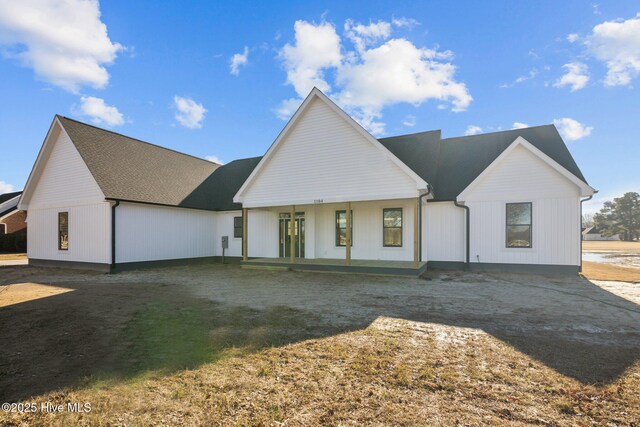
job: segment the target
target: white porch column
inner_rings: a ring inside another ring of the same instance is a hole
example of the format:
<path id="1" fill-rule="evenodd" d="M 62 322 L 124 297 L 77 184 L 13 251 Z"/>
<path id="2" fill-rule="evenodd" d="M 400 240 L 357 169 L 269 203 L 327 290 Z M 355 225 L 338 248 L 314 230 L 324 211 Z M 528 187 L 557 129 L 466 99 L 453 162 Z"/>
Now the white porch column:
<path id="1" fill-rule="evenodd" d="M 248 261 L 248 208 L 243 208 L 242 213 L 242 251 L 243 261 Z"/>
<path id="2" fill-rule="evenodd" d="M 351 264 L 351 248 L 352 244 L 351 219 L 351 202 L 348 202 L 346 212 L 346 264 L 349 265 Z"/>

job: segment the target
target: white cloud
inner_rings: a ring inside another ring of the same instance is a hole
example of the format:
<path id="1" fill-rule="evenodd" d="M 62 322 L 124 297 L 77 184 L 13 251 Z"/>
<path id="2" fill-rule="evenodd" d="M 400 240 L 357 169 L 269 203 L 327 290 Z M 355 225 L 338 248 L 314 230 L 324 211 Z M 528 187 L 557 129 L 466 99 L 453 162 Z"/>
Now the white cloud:
<path id="1" fill-rule="evenodd" d="M 579 34 L 575 33 L 571 33 L 567 35 L 566 40 L 571 43 L 573 43 L 579 40 Z"/>
<path id="2" fill-rule="evenodd" d="M 175 117 L 178 122 L 185 127 L 193 129 L 202 127 L 202 122 L 207 111 L 202 104 L 197 103 L 193 99 L 179 96 L 174 96 L 174 106 L 177 110 Z"/>
<path id="3" fill-rule="evenodd" d="M 0 194 L 9 193 L 14 191 L 14 186 L 4 181 L 0 181 Z"/>
<path id="4" fill-rule="evenodd" d="M 225 163 L 216 156 L 215 155 L 211 155 L 209 156 L 205 156 L 205 160 L 215 163 L 219 164 L 220 165 L 224 165 Z"/>
<path id="5" fill-rule="evenodd" d="M 632 79 L 640 73 L 640 12 L 634 17 L 627 20 L 606 21 L 594 27 L 591 34 L 586 39 L 585 44 L 592 55 L 597 59 L 606 63 L 608 70 L 604 82 L 606 86 L 621 86 L 630 84 Z"/>
<path id="6" fill-rule="evenodd" d="M 100 98 L 89 96 L 82 96 L 81 99 L 80 109 L 77 113 L 91 118 L 92 122 L 99 125 L 116 126 L 122 125 L 125 121 L 123 116 L 116 107 L 112 106 L 106 105 L 104 100 Z"/>
<path id="7" fill-rule="evenodd" d="M 314 85 L 329 94 L 335 101 L 374 135 L 383 134 L 385 125 L 381 120 L 383 108 L 400 103 L 407 103 L 417 106 L 428 100 L 436 100 L 450 104 L 453 111 L 464 111 L 473 100 L 465 84 L 455 80 L 456 67 L 451 63 L 453 55 L 450 51 L 441 51 L 417 46 L 403 38 L 388 39 L 391 34 L 391 26 L 382 20 L 368 25 L 356 24 L 349 20 L 345 25 L 345 39 L 353 44 L 354 50 L 341 51 L 341 39 L 336 32 L 334 26 L 328 23 L 316 25 L 298 20 L 295 25 L 296 41 L 295 45 L 286 44 L 281 52 L 289 82 L 300 97 L 305 97 Z M 300 102 L 289 98 L 276 111 L 279 117 L 287 119 L 293 110 L 292 106 Z M 333 76 L 334 93 L 327 80 L 327 76 Z M 307 38 L 319 45 L 316 49 Z"/>
<path id="8" fill-rule="evenodd" d="M 284 62 L 287 73 L 287 83 L 291 84 L 300 97 L 306 96 L 314 86 L 325 92 L 329 92 L 331 88 L 324 78 L 324 69 L 331 67 L 336 67 L 340 65 L 341 57 L 340 38 L 332 24 L 324 22 L 317 25 L 304 21 L 299 20 L 294 24 L 295 36 L 295 45 L 286 44 L 281 50 L 280 55 Z"/>
<path id="9" fill-rule="evenodd" d="M 394 17 L 392 20 L 392 24 L 397 27 L 401 28 L 405 27 L 409 29 L 411 29 L 416 26 L 420 25 L 420 23 L 416 20 L 412 18 L 401 17 L 397 18 Z"/>
<path id="10" fill-rule="evenodd" d="M 589 136 L 593 130 L 593 127 L 585 125 L 573 119 L 569 118 L 561 118 L 559 119 L 554 119 L 553 123 L 557 128 L 562 137 L 567 140 L 572 141 L 578 140 L 583 138 Z"/>
<path id="11" fill-rule="evenodd" d="M 466 136 L 474 135 L 478 134 L 482 132 L 482 128 L 478 126 L 474 125 L 469 125 L 466 130 L 464 134 Z"/>
<path id="12" fill-rule="evenodd" d="M 303 100 L 300 98 L 291 98 L 282 101 L 280 105 L 274 110 L 278 118 L 282 120 L 288 120 L 295 112 L 301 104 Z"/>
<path id="13" fill-rule="evenodd" d="M 38 78 L 72 92 L 77 93 L 80 87 L 87 85 L 96 88 L 104 88 L 110 79 L 105 66 L 113 63 L 117 55 L 123 48 L 120 44 L 112 42 L 107 33 L 107 27 L 100 19 L 99 1 L 68 0 L 64 1 L 46 0 L 0 1 L 0 44 L 9 47 L 3 54 L 18 60 L 25 66 L 33 69 Z"/>
<path id="14" fill-rule="evenodd" d="M 402 124 L 407 127 L 411 127 L 415 126 L 416 122 L 416 117 L 412 115 L 407 115 Z"/>
<path id="15" fill-rule="evenodd" d="M 585 87 L 590 78 L 587 65 L 580 62 L 572 62 L 562 66 L 562 68 L 566 70 L 565 74 L 552 85 L 559 88 L 567 86 L 571 86 L 571 92 L 574 92 Z"/>
<path id="16" fill-rule="evenodd" d="M 520 129 L 529 127 L 530 126 L 526 123 L 518 122 L 514 122 L 512 126 L 512 129 Z"/>
<path id="17" fill-rule="evenodd" d="M 232 56 L 230 60 L 230 74 L 237 76 L 239 75 L 240 67 L 248 64 L 248 59 L 249 49 L 245 45 L 243 53 L 237 53 Z"/>
<path id="18" fill-rule="evenodd" d="M 384 40 L 388 39 L 391 33 L 391 24 L 384 21 L 379 21 L 376 23 L 370 23 L 369 25 L 355 24 L 352 20 L 348 19 L 344 25 L 345 34 L 349 40 L 351 40 L 359 52 L 364 51 L 366 47 L 374 44 L 380 40 Z"/>
<path id="19" fill-rule="evenodd" d="M 517 77 L 512 83 L 505 83 L 500 86 L 502 88 L 511 88 L 515 86 L 528 80 L 534 79 L 539 73 L 540 72 L 536 69 L 531 69 L 528 74 Z"/>

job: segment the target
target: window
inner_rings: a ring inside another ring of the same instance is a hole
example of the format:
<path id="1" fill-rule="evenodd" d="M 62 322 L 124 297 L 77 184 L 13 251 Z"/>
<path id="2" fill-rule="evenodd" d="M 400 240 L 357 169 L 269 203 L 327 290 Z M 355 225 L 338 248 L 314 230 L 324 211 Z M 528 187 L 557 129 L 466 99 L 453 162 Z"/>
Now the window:
<path id="1" fill-rule="evenodd" d="M 337 210 L 336 213 L 336 219 L 335 242 L 336 246 L 346 246 L 347 236 L 347 223 L 346 210 Z M 351 246 L 353 246 L 353 213 L 351 210 Z"/>
<path id="2" fill-rule="evenodd" d="M 383 246 L 388 247 L 402 247 L 402 208 L 389 208 L 387 209 L 383 209 Z"/>
<path id="3" fill-rule="evenodd" d="M 242 238 L 243 236 L 243 218 L 244 217 L 240 216 L 239 217 L 235 217 L 233 218 L 234 222 L 234 238 Z"/>
<path id="4" fill-rule="evenodd" d="M 58 212 L 58 250 L 68 250 L 68 212 Z"/>
<path id="5" fill-rule="evenodd" d="M 506 203 L 506 248 L 532 248 L 532 203 L 529 202 L 525 203 Z"/>

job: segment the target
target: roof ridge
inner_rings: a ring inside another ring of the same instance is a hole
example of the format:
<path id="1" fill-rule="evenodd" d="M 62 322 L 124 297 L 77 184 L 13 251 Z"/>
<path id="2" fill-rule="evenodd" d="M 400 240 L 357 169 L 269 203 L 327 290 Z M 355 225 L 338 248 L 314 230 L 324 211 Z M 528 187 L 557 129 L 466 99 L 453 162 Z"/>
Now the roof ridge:
<path id="1" fill-rule="evenodd" d="M 419 135 L 429 133 L 439 132 L 441 135 L 442 131 L 441 129 L 432 129 L 434 130 L 430 130 L 417 132 L 406 134 L 397 135 L 384 137 L 380 138 L 377 138 L 379 141 L 388 139 L 404 137 Z"/>
<path id="2" fill-rule="evenodd" d="M 61 115 L 56 114 L 56 117 L 61 118 L 86 126 L 91 127 L 95 129 L 113 134 L 122 137 L 141 143 L 182 155 L 220 166 L 222 166 L 221 164 L 207 160 L 203 158 L 197 156 L 182 152 L 166 147 L 136 138 L 117 132 L 90 124 L 74 119 Z"/>
<path id="3" fill-rule="evenodd" d="M 525 129 L 530 129 L 546 127 L 554 127 L 554 124 L 544 124 L 546 125 L 527 126 L 529 127 L 515 129 L 511 129 L 489 132 L 482 133 L 471 135 L 465 135 L 445 138 L 441 138 L 441 142 L 442 141 L 453 139 L 471 138 L 483 135 L 489 135 L 509 132 L 513 132 Z"/>

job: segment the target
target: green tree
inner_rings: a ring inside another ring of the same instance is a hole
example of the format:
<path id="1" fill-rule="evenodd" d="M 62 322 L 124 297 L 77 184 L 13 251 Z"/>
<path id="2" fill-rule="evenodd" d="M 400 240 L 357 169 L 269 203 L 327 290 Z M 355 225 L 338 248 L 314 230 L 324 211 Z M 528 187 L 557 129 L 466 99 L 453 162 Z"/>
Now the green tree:
<path id="1" fill-rule="evenodd" d="M 594 220 L 595 224 L 601 231 L 604 236 L 612 236 L 618 234 L 621 240 L 627 241 L 640 238 L 640 194 L 633 192 L 627 192 L 622 197 L 614 198 L 614 200 L 605 202 L 603 207 L 600 212 L 594 215 Z"/>

